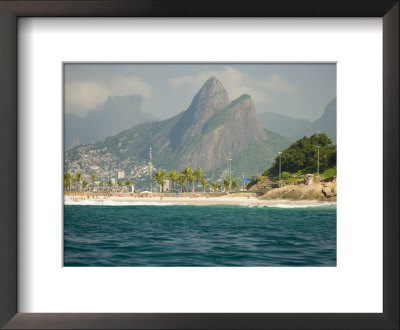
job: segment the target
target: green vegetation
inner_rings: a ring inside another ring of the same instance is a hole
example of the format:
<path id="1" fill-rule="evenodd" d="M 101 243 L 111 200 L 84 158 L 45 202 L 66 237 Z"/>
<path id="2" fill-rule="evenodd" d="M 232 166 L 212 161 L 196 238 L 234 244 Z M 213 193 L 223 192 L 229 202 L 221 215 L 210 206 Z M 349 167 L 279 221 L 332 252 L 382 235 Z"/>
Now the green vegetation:
<path id="1" fill-rule="evenodd" d="M 202 179 L 201 182 L 201 184 L 203 188 L 203 192 L 205 192 L 207 187 L 210 185 L 208 184 L 207 180 Z"/>
<path id="2" fill-rule="evenodd" d="M 238 182 L 234 179 L 231 179 L 231 177 L 226 177 L 223 182 L 225 189 L 229 191 L 234 190 L 234 189 L 239 187 L 239 186 Z"/>
<path id="3" fill-rule="evenodd" d="M 71 192 L 71 186 L 73 182 L 73 178 L 71 174 L 68 172 L 64 172 L 64 190 L 69 192 L 70 190 Z"/>
<path id="4" fill-rule="evenodd" d="M 333 177 L 337 175 L 336 164 L 335 166 L 328 169 L 324 171 L 321 175 L 321 177 L 325 178 L 329 178 Z"/>
<path id="5" fill-rule="evenodd" d="M 176 181 L 181 188 L 182 193 L 184 191 L 184 187 L 186 182 L 186 178 L 184 174 L 179 174 L 177 181 Z"/>
<path id="6" fill-rule="evenodd" d="M 212 184 L 211 184 L 214 190 L 215 191 L 221 188 L 221 184 L 217 183 L 216 181 L 212 181 Z"/>
<path id="7" fill-rule="evenodd" d="M 155 172 L 151 182 L 161 185 L 161 192 L 164 192 L 164 187 L 167 180 L 171 180 L 173 183 L 173 191 L 175 188 L 175 182 L 180 186 L 182 192 L 186 191 L 190 191 L 194 192 L 194 182 L 197 181 L 196 190 L 200 183 L 205 193 L 206 188 L 210 186 L 209 182 L 204 177 L 206 176 L 202 170 L 198 168 L 193 171 L 190 167 L 187 167 L 179 173 L 175 170 L 171 170 L 168 174 L 161 170 Z M 91 190 L 88 179 L 92 180 L 92 184 L 95 188 L 97 176 L 93 174 L 87 175 L 81 172 L 78 172 L 73 175 L 68 172 L 64 172 L 64 190 L 69 193 L 70 189 L 70 185 L 74 183 L 76 192 L 80 192 L 81 187 L 83 192 L 87 189 Z M 115 182 L 111 177 L 107 182 L 108 192 L 118 187 L 118 191 L 122 191 L 123 187 L 128 187 L 134 183 L 128 178 L 126 181 L 119 181 Z M 238 188 L 239 184 L 237 180 L 227 177 L 224 181 L 224 186 L 228 191 L 230 187 L 232 191 Z M 221 188 L 221 184 L 217 183 L 214 180 L 211 185 L 216 190 Z M 105 184 L 102 180 L 98 185 L 99 191 L 102 191 Z"/>
<path id="8" fill-rule="evenodd" d="M 179 175 L 177 171 L 175 170 L 171 170 L 169 174 L 168 175 L 169 180 L 171 180 L 172 181 L 173 189 L 175 189 L 175 184 L 177 181 L 179 177 Z"/>
<path id="9" fill-rule="evenodd" d="M 302 174 L 309 173 L 315 173 L 317 170 L 317 164 L 318 150 L 317 146 L 319 146 L 319 169 L 320 173 L 332 167 L 336 166 L 336 145 L 332 145 L 332 142 L 326 134 L 314 134 L 310 137 L 304 137 L 296 141 L 288 148 L 281 153 L 281 164 L 282 176 L 284 172 L 295 173 L 301 171 Z M 275 176 L 279 175 L 279 168 L 280 156 L 276 156 L 273 165 L 268 169 L 268 173 L 263 173 L 269 176 Z"/>
<path id="10" fill-rule="evenodd" d="M 91 159 L 96 159 L 96 165 L 105 171 L 109 171 L 114 167 L 119 167 L 129 174 L 136 170 L 137 162 L 148 162 L 149 147 L 152 147 L 153 163 L 154 167 L 168 172 L 177 168 L 182 169 L 181 164 L 182 158 L 193 150 L 197 150 L 201 141 L 202 134 L 187 138 L 184 143 L 178 147 L 171 143 L 171 129 L 182 119 L 183 112 L 167 120 L 156 122 L 143 123 L 116 135 L 88 145 L 81 145 L 69 150 L 65 153 L 66 169 L 71 168 L 70 164 L 77 161 L 79 166 L 88 172 L 88 169 L 82 160 L 87 156 Z M 289 146 L 292 141 L 273 132 L 266 130 L 267 140 L 254 142 L 248 145 L 246 149 L 237 152 L 231 155 L 232 161 L 232 176 L 242 184 L 242 173 L 249 177 L 254 173 L 262 171 L 271 165 L 277 152 Z M 246 95 L 242 95 L 229 106 L 215 115 L 204 125 L 203 130 L 209 130 L 226 122 L 229 118 L 229 110 L 245 99 L 250 97 Z M 207 171 L 207 176 L 218 175 L 227 167 L 223 164 L 218 168 Z M 141 179 L 136 182 L 137 187 L 141 187 L 143 183 Z M 195 179 L 198 185 L 201 179 Z M 174 184 L 178 181 L 171 179 Z M 91 182 L 89 177 L 87 181 Z"/>
<path id="11" fill-rule="evenodd" d="M 113 161 L 121 161 L 128 158 L 134 161 L 140 161 L 148 158 L 148 150 L 151 145 L 154 158 L 153 164 L 157 167 L 170 168 L 176 167 L 176 163 L 178 158 L 174 153 L 171 147 L 165 148 L 166 141 L 169 141 L 169 133 L 172 128 L 178 121 L 181 117 L 183 113 L 181 113 L 176 116 L 164 121 L 143 123 L 116 135 L 96 142 L 89 145 L 81 145 L 69 150 L 65 154 L 65 158 L 72 162 L 80 159 L 83 154 L 89 154 L 97 150 L 101 150 L 103 154 L 109 153 Z M 128 166 L 125 170 L 128 172 L 132 169 Z M 98 166 L 104 166 L 100 162 Z"/>
<path id="12" fill-rule="evenodd" d="M 189 183 L 190 186 L 194 180 L 194 178 L 193 171 L 188 167 L 186 167 L 181 173 L 181 174 L 184 178 L 184 183 Z"/>
<path id="13" fill-rule="evenodd" d="M 267 137 L 267 141 L 258 141 L 254 142 L 241 152 L 235 153 L 232 156 L 232 177 L 237 179 L 241 183 L 243 171 L 245 176 L 250 176 L 255 173 L 260 172 L 264 169 L 272 165 L 276 154 L 290 145 L 291 141 L 290 139 L 268 130 L 265 130 Z M 222 172 L 227 166 L 223 166 L 213 171 L 216 173 Z"/>
<path id="14" fill-rule="evenodd" d="M 304 180 L 306 174 L 317 174 L 318 152 L 317 146 L 319 146 L 319 168 L 320 178 L 326 179 L 336 176 L 336 152 L 337 148 L 328 137 L 326 134 L 314 134 L 310 137 L 304 137 L 291 144 L 288 148 L 281 152 L 281 181 L 287 183 L 292 183 L 300 180 Z M 280 156 L 277 155 L 271 167 L 263 172 L 262 176 L 253 177 L 247 186 L 249 188 L 259 182 L 268 179 L 274 182 L 279 182 L 279 168 Z"/>
<path id="15" fill-rule="evenodd" d="M 75 181 L 74 181 L 76 188 L 76 190 L 80 191 L 80 185 L 82 178 L 82 174 L 81 172 L 77 172 L 75 175 Z"/>
<path id="16" fill-rule="evenodd" d="M 161 192 L 164 192 L 164 186 L 166 182 L 167 178 L 167 177 L 164 171 L 157 171 L 152 179 L 153 184 L 154 183 L 159 183 L 157 184 L 161 185 Z"/>
<path id="17" fill-rule="evenodd" d="M 218 112 L 206 122 L 202 129 L 202 133 L 207 133 L 214 130 L 228 121 L 229 117 L 229 111 L 239 103 L 244 100 L 250 98 L 249 94 L 244 94 L 238 98 L 231 103 L 222 110 Z"/>
<path id="18" fill-rule="evenodd" d="M 85 190 L 88 184 L 89 183 L 85 180 L 83 180 L 82 183 L 82 189 Z"/>
<path id="19" fill-rule="evenodd" d="M 196 186 L 200 183 L 198 182 L 202 182 L 202 179 L 206 176 L 203 171 L 199 168 L 197 168 L 193 173 L 193 177 L 196 182 Z"/>
<path id="20" fill-rule="evenodd" d="M 204 125 L 202 129 L 202 134 L 204 134 L 210 132 L 214 130 L 228 121 L 229 117 L 229 110 L 231 109 L 231 105 L 230 105 L 225 108 L 217 113 L 207 121 Z"/>
<path id="21" fill-rule="evenodd" d="M 200 183 L 205 193 L 206 188 L 210 186 L 209 182 L 204 177 L 206 176 L 202 170 L 198 168 L 193 171 L 190 167 L 186 167 L 179 174 L 176 170 L 172 170 L 168 173 L 162 170 L 155 172 L 151 182 L 161 185 L 161 192 L 164 192 L 164 187 L 167 180 L 171 180 L 173 183 L 173 190 L 175 190 L 175 182 L 179 185 L 182 192 L 187 191 L 195 192 Z M 69 188 L 70 184 L 74 183 L 76 192 L 80 192 L 80 188 L 82 187 L 84 192 L 87 187 L 90 190 L 88 178 L 92 179 L 92 184 L 96 187 L 95 178 L 98 178 L 94 174 L 90 175 L 86 175 L 81 172 L 78 172 L 73 175 L 68 172 L 64 172 L 64 188 L 66 192 L 69 192 Z M 122 191 L 123 187 L 128 187 L 134 183 L 128 178 L 125 182 L 121 181 L 116 182 L 110 178 L 107 182 L 108 192 L 113 190 L 114 188 L 118 187 L 118 191 Z M 232 191 L 238 188 L 239 184 L 237 180 L 227 177 L 224 181 L 224 186 L 228 191 L 230 187 Z M 214 182 L 210 185 L 216 190 L 221 188 L 221 184 Z M 102 191 L 105 184 L 102 180 L 98 185 L 100 191 Z M 195 180 L 197 182 L 195 191 L 194 184 Z"/>

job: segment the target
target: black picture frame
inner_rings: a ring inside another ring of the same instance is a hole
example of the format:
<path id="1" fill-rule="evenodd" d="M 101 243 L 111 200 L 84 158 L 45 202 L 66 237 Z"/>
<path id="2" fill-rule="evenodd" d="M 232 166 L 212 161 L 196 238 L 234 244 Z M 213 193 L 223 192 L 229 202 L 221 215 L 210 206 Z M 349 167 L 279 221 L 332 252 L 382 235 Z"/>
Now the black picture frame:
<path id="1" fill-rule="evenodd" d="M 0 0 L 0 172 L 2 176 L 0 195 L 0 326 L 10 329 L 32 328 L 37 329 L 137 329 L 284 329 L 399 329 L 399 140 L 399 0 L 273 0 L 230 0 L 222 1 L 200 0 L 134 0 L 36 1 Z M 256 17 L 381 17 L 383 21 L 383 126 L 384 155 L 383 160 L 383 209 L 383 263 L 383 313 L 337 314 L 330 313 L 286 314 L 217 314 L 96 314 L 74 313 L 40 314 L 18 313 L 17 308 L 17 168 L 18 164 L 17 153 L 17 25 L 18 17 L 50 17 Z"/>

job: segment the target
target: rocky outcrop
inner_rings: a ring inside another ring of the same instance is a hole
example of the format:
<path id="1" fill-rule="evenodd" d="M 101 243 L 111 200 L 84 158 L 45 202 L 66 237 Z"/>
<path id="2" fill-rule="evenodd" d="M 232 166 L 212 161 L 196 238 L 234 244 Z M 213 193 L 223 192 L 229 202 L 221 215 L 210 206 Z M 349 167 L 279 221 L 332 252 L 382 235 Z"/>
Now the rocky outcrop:
<path id="1" fill-rule="evenodd" d="M 336 201 L 336 179 L 332 182 L 324 183 L 316 183 L 309 185 L 287 185 L 280 188 L 272 189 L 270 190 L 261 197 L 262 199 L 271 200 L 277 199 L 292 200 L 307 200 L 330 201 Z"/>
<path id="2" fill-rule="evenodd" d="M 214 115 L 228 106 L 229 102 L 227 94 L 221 82 L 216 77 L 210 77 L 207 81 L 196 95 L 188 109 L 184 112 L 182 117 L 171 130 L 170 135 L 171 144 L 174 150 L 176 150 L 189 140 L 194 137 L 200 134 L 205 123 Z"/>
<path id="3" fill-rule="evenodd" d="M 265 190 L 268 189 L 276 183 L 272 181 L 268 178 L 266 178 L 262 180 L 257 182 L 251 186 L 248 190 L 253 191 Z"/>
<path id="4" fill-rule="evenodd" d="M 216 168 L 224 164 L 229 157 L 234 153 L 243 151 L 249 144 L 253 142 L 267 139 L 266 134 L 259 121 L 256 114 L 253 102 L 249 95 L 243 95 L 223 110 L 219 112 L 209 119 L 203 126 L 201 132 L 202 134 L 192 140 L 192 148 L 181 157 L 181 163 L 191 167 L 199 167 L 205 170 L 205 171 Z"/>

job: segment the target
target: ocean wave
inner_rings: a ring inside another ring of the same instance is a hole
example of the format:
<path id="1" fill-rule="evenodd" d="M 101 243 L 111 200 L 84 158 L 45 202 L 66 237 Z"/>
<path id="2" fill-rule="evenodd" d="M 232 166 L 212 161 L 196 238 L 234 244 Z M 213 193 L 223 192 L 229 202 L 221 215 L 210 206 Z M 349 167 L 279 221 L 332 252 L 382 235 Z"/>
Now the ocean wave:
<path id="1" fill-rule="evenodd" d="M 284 204 L 266 205 L 261 206 L 261 207 L 278 208 L 312 208 L 325 207 L 329 206 L 336 205 L 336 202 L 324 202 L 326 203 L 310 204 L 305 204 L 301 205 L 297 204 Z"/>
<path id="2" fill-rule="evenodd" d="M 263 207 L 270 208 L 290 208 L 288 209 L 297 208 L 312 208 L 325 207 L 329 206 L 336 205 L 336 202 L 325 202 L 323 203 L 302 204 L 292 204 L 282 203 L 271 205 L 265 205 L 258 204 L 260 205 L 254 204 L 241 204 L 238 206 L 253 208 L 265 208 Z"/>
<path id="3" fill-rule="evenodd" d="M 234 208 L 235 204 L 223 204 L 199 205 L 188 203 L 180 202 L 182 203 L 173 202 L 139 201 L 126 201 L 104 200 L 77 200 L 79 201 L 66 200 L 63 205 L 72 205 L 95 206 L 174 206 L 181 205 L 204 206 L 230 206 Z M 314 208 L 327 207 L 331 206 L 336 205 L 336 202 L 323 202 L 321 203 L 300 204 L 292 203 L 280 203 L 269 205 L 261 204 L 244 203 L 240 204 L 236 204 L 236 206 L 252 208 L 283 208 L 287 209 L 300 208 Z"/>
<path id="4" fill-rule="evenodd" d="M 91 200 L 86 200 L 72 201 L 68 200 L 70 201 L 64 201 L 64 205 L 83 205 L 88 206 L 86 205 L 103 206 L 158 206 L 179 205 L 186 205 L 184 204 L 175 203 L 159 202 L 139 202 L 135 201 L 129 202 L 123 201 L 103 200 L 105 201 Z"/>

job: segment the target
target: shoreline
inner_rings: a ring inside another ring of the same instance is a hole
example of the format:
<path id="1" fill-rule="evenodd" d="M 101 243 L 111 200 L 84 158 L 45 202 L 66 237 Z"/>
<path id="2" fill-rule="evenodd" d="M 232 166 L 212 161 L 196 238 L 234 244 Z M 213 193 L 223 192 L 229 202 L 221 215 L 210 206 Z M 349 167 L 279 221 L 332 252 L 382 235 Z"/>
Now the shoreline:
<path id="1" fill-rule="evenodd" d="M 270 200 L 260 199 L 256 197 L 235 197 L 231 195 L 227 195 L 218 197 L 164 197 L 122 197 L 112 196 L 108 197 L 104 196 L 99 196 L 96 198 L 88 198 L 84 196 L 70 196 L 64 195 L 64 205 L 183 205 L 202 206 L 221 205 L 256 206 L 260 207 L 264 206 L 287 207 L 307 207 L 331 205 L 336 204 L 336 202 L 313 200 L 301 200 L 279 199 Z"/>

